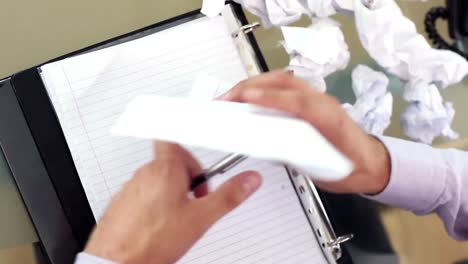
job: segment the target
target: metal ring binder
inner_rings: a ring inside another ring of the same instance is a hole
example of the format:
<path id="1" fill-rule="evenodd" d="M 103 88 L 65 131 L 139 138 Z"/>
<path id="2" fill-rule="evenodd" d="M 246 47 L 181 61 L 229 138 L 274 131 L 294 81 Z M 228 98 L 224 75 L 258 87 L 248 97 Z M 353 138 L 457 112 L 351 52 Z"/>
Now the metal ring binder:
<path id="1" fill-rule="evenodd" d="M 233 37 L 237 37 L 239 33 L 243 32 L 241 33 L 247 34 L 252 32 L 256 29 L 260 27 L 262 25 L 258 22 L 253 22 L 255 23 L 245 25 L 239 28 L 239 31 L 234 34 L 233 33 Z"/>
<path id="2" fill-rule="evenodd" d="M 347 235 L 341 236 L 327 243 L 329 247 L 334 247 L 342 244 L 347 242 L 353 238 L 354 236 L 353 234 L 349 234 Z"/>
<path id="3" fill-rule="evenodd" d="M 247 34 L 253 31 L 257 28 L 261 26 L 262 25 L 258 22 L 254 22 L 254 23 L 246 25 L 241 27 L 240 30 L 241 30 L 246 34 Z"/>
<path id="4" fill-rule="evenodd" d="M 329 258 L 329 263 L 335 263 L 342 257 L 342 251 L 341 244 L 347 242 L 353 238 L 353 234 L 337 236 L 332 225 L 316 188 L 310 178 L 304 174 L 296 170 L 286 166 L 287 170 L 293 178 L 299 194 L 303 199 L 301 201 L 313 227 L 316 231 L 318 236 L 317 238 L 322 244 L 322 248 L 326 251 Z"/>
<path id="5" fill-rule="evenodd" d="M 332 253 L 335 259 L 337 259 L 341 258 L 341 247 L 340 249 L 341 244 L 345 243 L 353 239 L 354 235 L 353 234 L 349 234 L 347 235 L 341 236 L 334 239 L 327 243 L 327 246 L 331 248 L 332 248 Z"/>

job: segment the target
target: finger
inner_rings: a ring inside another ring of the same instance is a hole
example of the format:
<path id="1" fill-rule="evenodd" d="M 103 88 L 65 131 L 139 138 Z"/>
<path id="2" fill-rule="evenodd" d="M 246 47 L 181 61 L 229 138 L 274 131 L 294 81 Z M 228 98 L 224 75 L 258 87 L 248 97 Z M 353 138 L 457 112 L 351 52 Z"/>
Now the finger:
<path id="1" fill-rule="evenodd" d="M 197 198 L 201 198 L 207 195 L 209 191 L 208 189 L 208 185 L 206 183 L 197 187 L 193 192 L 195 197 Z"/>
<path id="2" fill-rule="evenodd" d="M 204 216 L 200 220 L 199 225 L 210 226 L 226 214 L 228 213 L 250 197 L 260 186 L 262 182 L 261 176 L 255 172 L 245 172 L 232 178 L 216 190 L 205 197 L 196 201 L 194 206 L 200 216 Z"/>
<path id="3" fill-rule="evenodd" d="M 185 190 L 189 191 L 189 187 L 192 179 L 200 175 L 203 171 L 203 170 L 200 164 L 192 154 L 184 148 L 180 147 L 179 148 L 179 154 L 187 169 L 188 175 L 186 183 L 186 184 L 183 185 L 187 187 Z M 196 198 L 200 198 L 208 194 L 208 184 L 204 184 L 199 186 L 193 191 L 194 195 Z"/>
<path id="4" fill-rule="evenodd" d="M 324 117 L 329 115 L 330 108 L 335 108 L 339 106 L 335 99 L 327 95 L 310 90 L 299 90 L 255 88 L 246 88 L 239 95 L 239 99 L 245 102 L 279 110 L 287 112 L 305 119 L 308 119 L 316 117 Z M 308 120 L 312 122 L 317 120 Z"/>
<path id="5" fill-rule="evenodd" d="M 181 180 L 182 182 L 177 181 L 183 191 L 189 191 L 191 179 L 196 177 L 202 173 L 202 168 L 200 164 L 191 153 L 184 148 L 179 145 L 160 141 L 155 142 L 155 153 L 156 151 L 157 162 L 165 163 L 169 166 L 181 166 L 185 171 L 185 175 Z M 208 188 L 205 183 L 194 190 L 194 194 L 197 198 L 205 196 L 208 192 Z M 167 176 L 173 176 L 172 174 Z"/>
<path id="6" fill-rule="evenodd" d="M 179 149 L 180 149 L 179 145 L 172 143 L 164 141 L 155 141 L 154 144 L 154 154 L 157 159 L 179 159 Z"/>
<path id="7" fill-rule="evenodd" d="M 339 134 L 344 132 L 343 128 L 352 122 L 337 100 L 329 95 L 317 92 L 313 90 L 272 89 L 264 88 L 245 88 L 238 96 L 239 101 L 245 102 L 279 110 L 284 111 L 303 119 L 311 124 L 324 136 L 333 143 L 337 143 L 340 138 Z"/>
<path id="8" fill-rule="evenodd" d="M 185 149 L 179 145 L 178 144 L 165 141 L 155 141 L 154 144 L 154 151 L 155 155 L 157 158 L 166 159 L 180 159 L 185 158 L 185 152 L 184 154 Z"/>
<path id="9" fill-rule="evenodd" d="M 227 93 L 219 98 L 223 100 L 236 101 L 237 96 L 241 93 L 243 89 L 249 87 L 266 88 L 283 87 L 283 89 L 312 89 L 308 84 L 303 81 L 299 79 L 294 77 L 290 72 L 284 71 L 276 71 L 264 74 L 254 77 L 248 79 L 241 82 L 235 86 Z"/>
<path id="10" fill-rule="evenodd" d="M 156 158 L 162 161 L 166 161 L 168 160 L 177 162 L 184 166 L 192 178 L 200 174 L 202 171 L 201 165 L 199 163 L 193 156 L 193 155 L 184 148 L 179 145 L 171 143 L 160 141 L 155 142 L 155 152 Z"/>

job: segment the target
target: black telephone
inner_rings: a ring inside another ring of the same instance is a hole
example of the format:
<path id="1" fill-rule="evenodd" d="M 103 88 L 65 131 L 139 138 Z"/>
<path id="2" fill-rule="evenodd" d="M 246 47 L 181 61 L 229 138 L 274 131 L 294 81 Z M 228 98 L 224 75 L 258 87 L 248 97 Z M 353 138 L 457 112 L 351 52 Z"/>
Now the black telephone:
<path id="1" fill-rule="evenodd" d="M 425 25 L 429 38 L 437 48 L 448 49 L 458 53 L 463 56 L 468 60 L 468 0 L 446 0 L 446 7 L 433 7 L 427 14 L 425 20 Z M 436 28 L 436 21 L 440 18 L 448 20 L 450 37 L 455 40 L 453 44 L 450 44 L 440 36 Z"/>

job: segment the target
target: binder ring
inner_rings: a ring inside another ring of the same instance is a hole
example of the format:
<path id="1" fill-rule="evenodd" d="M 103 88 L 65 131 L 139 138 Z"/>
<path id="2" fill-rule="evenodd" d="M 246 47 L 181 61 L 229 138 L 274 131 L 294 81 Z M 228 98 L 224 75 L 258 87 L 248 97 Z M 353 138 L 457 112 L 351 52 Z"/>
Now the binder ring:
<path id="1" fill-rule="evenodd" d="M 347 235 L 342 236 L 335 238 L 337 239 L 332 240 L 326 244 L 330 247 L 335 247 L 347 242 L 353 239 L 354 235 L 353 234 L 349 234 Z"/>
<path id="2" fill-rule="evenodd" d="M 247 34 L 254 31 L 256 28 L 260 27 L 261 24 L 258 22 L 254 22 L 254 23 L 246 25 L 241 27 L 240 30 L 244 32 L 244 34 Z"/>
<path id="3" fill-rule="evenodd" d="M 234 37 L 237 37 L 239 33 L 243 32 L 241 33 L 247 34 L 252 32 L 256 29 L 262 25 L 258 22 L 253 22 L 255 23 L 245 25 L 239 28 L 239 31 L 234 34 Z"/>

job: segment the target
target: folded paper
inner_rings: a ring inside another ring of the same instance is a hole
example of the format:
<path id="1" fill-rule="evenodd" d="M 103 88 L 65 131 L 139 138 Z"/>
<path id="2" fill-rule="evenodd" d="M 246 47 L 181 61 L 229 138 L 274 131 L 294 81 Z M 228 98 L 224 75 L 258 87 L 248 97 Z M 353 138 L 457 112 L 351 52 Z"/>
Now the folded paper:
<path id="1" fill-rule="evenodd" d="M 179 98 L 173 98 L 154 96 L 140 96 L 133 100 L 128 106 L 112 130 L 113 135 L 134 137 L 169 141 L 196 147 L 201 147 L 226 152 L 240 153 L 251 157 L 288 164 L 316 179 L 329 181 L 340 180 L 349 175 L 353 168 L 352 163 L 332 146 L 314 127 L 307 123 L 282 112 L 246 104 L 220 101 L 208 101 Z"/>

